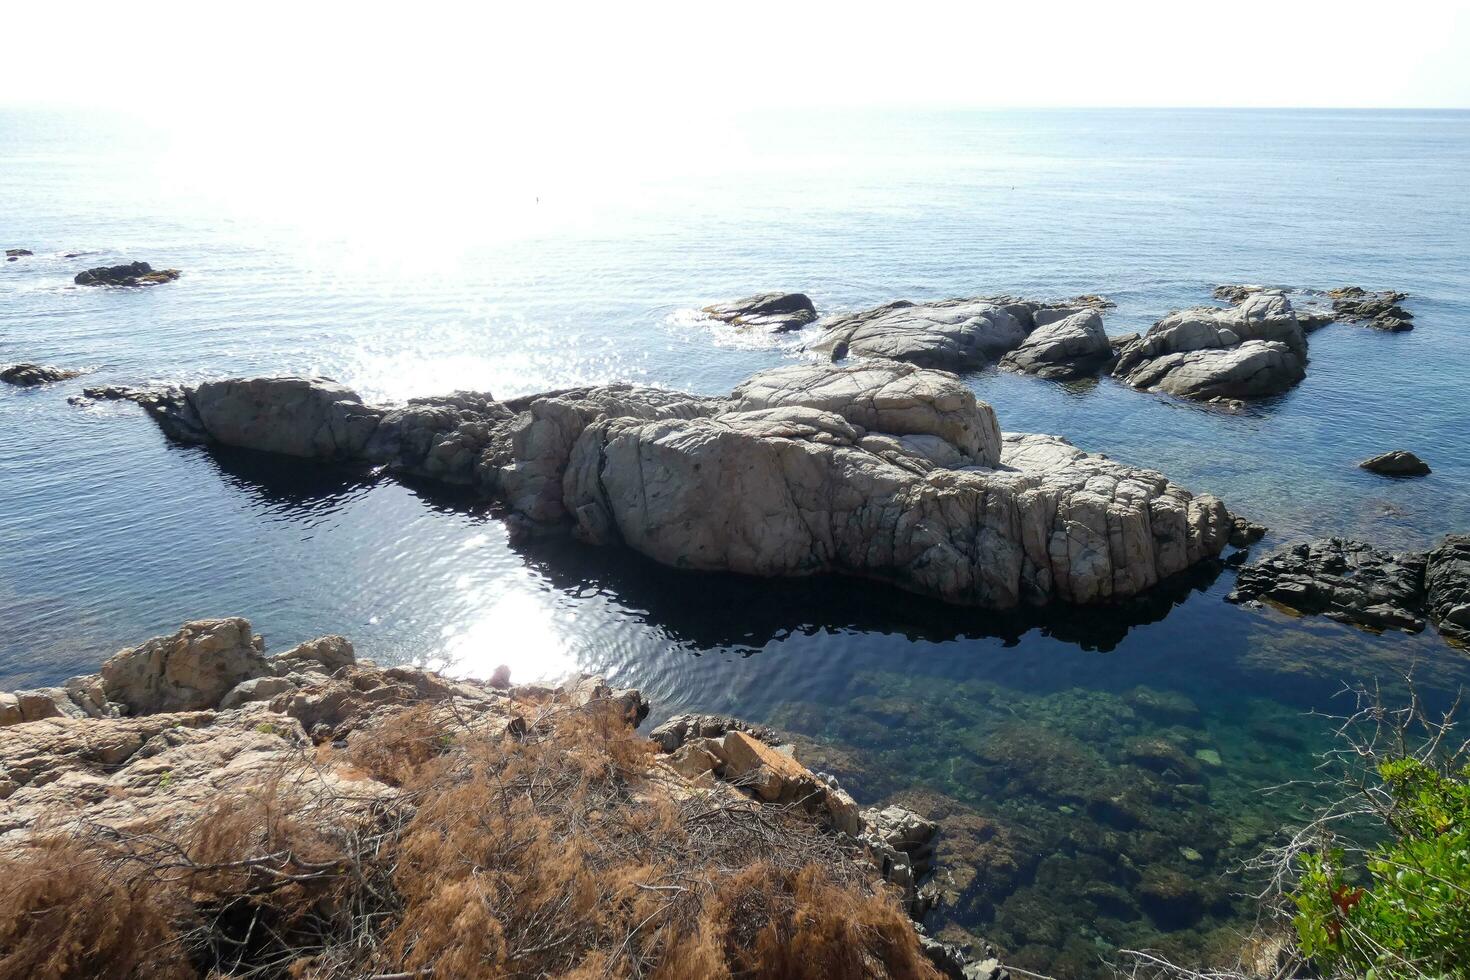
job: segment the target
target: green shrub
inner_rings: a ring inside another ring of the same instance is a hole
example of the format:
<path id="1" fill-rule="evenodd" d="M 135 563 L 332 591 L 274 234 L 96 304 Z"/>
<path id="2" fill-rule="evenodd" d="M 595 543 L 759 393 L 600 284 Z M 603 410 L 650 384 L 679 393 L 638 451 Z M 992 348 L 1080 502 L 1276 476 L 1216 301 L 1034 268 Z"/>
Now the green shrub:
<path id="1" fill-rule="evenodd" d="M 1458 765 L 1447 770 L 1410 755 L 1376 761 L 1378 784 L 1367 789 L 1371 813 L 1381 819 L 1387 832 L 1382 842 L 1359 851 L 1331 845 L 1300 856 L 1301 878 L 1290 896 L 1301 951 L 1325 974 L 1381 978 L 1470 977 L 1470 766 Z"/>

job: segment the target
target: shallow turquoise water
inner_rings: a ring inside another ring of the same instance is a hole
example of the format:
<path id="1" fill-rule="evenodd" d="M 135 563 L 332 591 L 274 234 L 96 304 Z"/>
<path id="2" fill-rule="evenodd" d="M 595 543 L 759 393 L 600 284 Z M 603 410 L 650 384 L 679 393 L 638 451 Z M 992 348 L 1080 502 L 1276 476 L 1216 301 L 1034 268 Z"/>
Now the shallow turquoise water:
<path id="1" fill-rule="evenodd" d="M 1112 779 L 1158 782 L 1129 758 L 1129 738 L 1170 737 L 1189 753 L 1215 746 L 1226 768 L 1202 770 L 1203 801 L 1166 786 L 1154 810 L 1258 826 L 1267 814 L 1253 790 L 1302 772 L 1325 725 L 1300 713 L 1327 705 L 1343 681 L 1415 669 L 1420 682 L 1447 689 L 1463 678 L 1465 658 L 1433 635 L 1374 637 L 1336 624 L 1226 606 L 1231 572 L 1190 582 L 1148 607 L 1113 616 L 1063 611 L 1044 623 L 1013 622 L 852 582 L 763 582 L 672 574 L 633 557 L 547 540 L 513 543 L 494 511 L 418 488 L 170 445 L 130 406 L 73 409 L 65 400 L 85 383 L 309 371 L 330 375 L 384 400 L 472 386 L 508 396 L 574 383 L 624 379 L 713 393 L 796 355 L 797 338 L 774 342 L 708 330 L 689 309 L 768 287 L 806 290 L 824 312 L 885 301 L 1007 291 L 1044 297 L 1101 291 L 1116 301 L 1108 332 L 1133 331 L 1231 281 L 1405 289 L 1418 329 L 1402 336 L 1335 324 L 1313 335 L 1308 379 L 1295 391 L 1234 416 L 1126 390 L 1108 380 L 1071 387 L 987 370 L 970 381 L 1010 430 L 1058 432 L 1083 447 L 1156 468 L 1273 528 L 1263 548 L 1312 534 L 1345 533 L 1412 548 L 1470 524 L 1470 456 L 1463 380 L 1470 372 L 1470 113 L 1156 112 L 847 115 L 743 118 L 714 142 L 693 126 L 648 144 L 589 147 L 585 157 L 495 180 L 494 154 L 529 152 L 508 137 L 459 154 L 391 153 L 392 133 L 300 144 L 252 134 L 212 141 L 186 128 L 63 115 L 0 113 L 0 239 L 38 255 L 0 266 L 0 358 L 89 367 L 86 379 L 35 391 L 0 390 L 0 687 L 49 682 L 89 669 L 115 649 L 199 616 L 245 614 L 276 648 L 325 632 L 346 632 L 368 657 L 438 663 L 476 674 L 506 661 L 522 679 L 581 666 L 643 687 L 664 713 L 697 708 L 771 719 L 832 745 L 832 767 L 869 793 L 936 791 L 1004 824 L 1046 830 L 992 904 L 965 902 L 957 917 L 1051 970 L 1085 972 L 1072 938 L 1086 931 L 1089 950 L 1153 935 L 1203 950 L 1241 921 L 1227 901 L 1181 927 L 1136 907 L 1058 903 L 1092 858 L 1058 869 L 1043 860 L 1073 828 L 1094 857 L 1107 821 L 1049 787 L 1001 777 L 1068 754 L 1056 739 L 1013 758 L 993 748 L 997 732 L 1053 732 L 1088 745 Z M 186 270 L 179 283 L 140 292 L 72 289 L 75 270 L 126 257 Z M 1124 695 L 1139 685 L 1189 696 L 1201 714 L 1182 728 L 1130 711 Z M 1386 481 L 1356 469 L 1357 459 L 1400 445 L 1428 458 L 1435 473 L 1422 481 Z M 1258 841 L 1244 838 L 1180 868 L 1197 878 L 1217 876 Z M 1039 895 L 1069 912 L 1033 935 L 1015 926 Z M 1259 717 L 1298 732 L 1300 745 L 1262 749 Z M 1177 848 L 1213 831 L 1176 820 Z M 1118 886 L 1136 898 L 1143 886 L 1112 863 Z M 899 696 L 918 711 L 874 707 Z"/>

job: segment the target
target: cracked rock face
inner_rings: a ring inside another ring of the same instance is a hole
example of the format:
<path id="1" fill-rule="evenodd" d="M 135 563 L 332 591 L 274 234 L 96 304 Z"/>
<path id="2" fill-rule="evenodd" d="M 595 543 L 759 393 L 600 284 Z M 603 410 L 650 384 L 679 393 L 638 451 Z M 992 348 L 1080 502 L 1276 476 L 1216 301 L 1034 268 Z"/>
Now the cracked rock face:
<path id="1" fill-rule="evenodd" d="M 718 321 L 741 327 L 752 327 L 781 332 L 798 329 L 816 320 L 816 310 L 810 298 L 802 293 L 767 292 L 731 302 L 704 307 L 703 312 Z"/>
<path id="2" fill-rule="evenodd" d="M 999 609 L 1058 600 L 1085 604 L 1129 597 L 1221 550 L 1230 532 L 1228 514 L 1214 497 L 1195 497 L 1156 474 L 1087 454 L 1056 437 L 1007 435 L 996 460 L 989 452 L 993 413 L 951 378 L 893 364 L 852 369 L 784 368 L 758 375 L 734 391 L 732 410 L 707 418 L 656 421 L 610 419 L 588 426 L 576 442 L 564 484 L 565 504 L 585 539 L 599 544 L 619 542 L 669 566 L 770 576 L 832 572 L 876 578 L 950 601 Z M 858 371 L 887 371 L 891 387 L 855 378 Z M 951 466 L 935 465 L 946 442 Z"/>
<path id="3" fill-rule="evenodd" d="M 810 348 L 837 361 L 849 356 L 892 359 L 927 367 L 958 370 L 983 366 L 1023 343 L 1029 326 L 1016 316 L 1017 310 L 987 298 L 951 300 L 926 304 L 898 301 L 866 311 L 836 317 L 826 322 L 824 336 Z"/>
<path id="4" fill-rule="evenodd" d="M 330 379 L 293 377 L 234 379 L 206 382 L 187 392 L 187 403 L 199 425 L 212 441 L 226 445 L 297 457 L 346 460 L 359 458 L 381 419 L 382 411 L 363 404 L 354 391 Z"/>
<path id="5" fill-rule="evenodd" d="M 1096 309 L 1085 309 L 1059 318 L 1034 329 L 1022 344 L 1003 358 L 1000 365 L 1013 370 L 1059 381 L 1094 375 L 1112 356 L 1112 347 L 1103 327 L 1102 317 Z"/>
<path id="6" fill-rule="evenodd" d="M 1226 597 L 1231 602 L 1266 599 L 1303 613 L 1321 614 L 1338 621 L 1373 629 L 1399 629 L 1420 632 L 1425 626 L 1422 616 L 1425 564 L 1424 555 L 1391 553 L 1361 542 L 1332 538 L 1296 544 L 1241 569 L 1235 589 Z"/>
<path id="7" fill-rule="evenodd" d="M 1157 322 L 1144 336 L 1122 348 L 1113 370 L 1114 376 L 1137 388 L 1158 390 L 1181 397 L 1202 400 L 1217 398 L 1254 398 L 1280 393 L 1299 383 L 1305 376 L 1307 349 L 1305 336 L 1289 300 L 1277 292 L 1250 293 L 1240 304 L 1229 309 L 1199 308 L 1173 313 Z"/>
<path id="8" fill-rule="evenodd" d="M 1425 575 L 1426 603 L 1430 615 L 1444 635 L 1462 643 L 1470 643 L 1470 535 L 1449 535 L 1428 555 Z"/>

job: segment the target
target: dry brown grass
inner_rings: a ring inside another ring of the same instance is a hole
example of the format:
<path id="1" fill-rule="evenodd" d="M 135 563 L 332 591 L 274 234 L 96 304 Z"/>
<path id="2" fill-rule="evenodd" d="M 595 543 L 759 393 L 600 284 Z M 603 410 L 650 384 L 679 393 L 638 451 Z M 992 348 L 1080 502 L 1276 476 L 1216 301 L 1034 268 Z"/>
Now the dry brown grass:
<path id="1" fill-rule="evenodd" d="M 0 897 L 0 977 L 286 976 L 317 979 L 400 974 L 441 977 L 702 978 L 935 977 L 894 894 L 872 882 L 872 871 L 803 813 L 716 794 L 677 792 L 650 774 L 652 746 L 611 711 L 546 704 L 521 738 L 493 737 L 462 725 L 452 714 L 407 708 L 349 752 L 352 765 L 402 789 L 390 806 L 302 793 L 299 780 L 269 778 L 247 796 L 222 799 L 185 831 L 169 835 L 96 835 L 83 861 L 75 849 L 41 848 L 6 873 Z"/>

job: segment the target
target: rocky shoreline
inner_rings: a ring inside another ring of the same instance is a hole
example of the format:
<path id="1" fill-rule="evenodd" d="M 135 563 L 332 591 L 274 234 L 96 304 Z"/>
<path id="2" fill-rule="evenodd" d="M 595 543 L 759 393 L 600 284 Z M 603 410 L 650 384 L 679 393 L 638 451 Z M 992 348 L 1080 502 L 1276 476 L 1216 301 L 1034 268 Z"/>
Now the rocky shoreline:
<path id="1" fill-rule="evenodd" d="M 634 771 L 627 777 L 649 801 L 693 802 L 702 813 L 734 808 L 828 847 L 858 864 L 881 902 L 897 902 L 915 922 L 903 943 L 922 953 L 934 976 L 995 980 L 1008 975 L 997 961 L 927 937 L 919 924 L 938 898 L 932 878 L 937 824 L 901 806 L 862 810 L 832 777 L 808 770 L 776 732 L 719 716 L 675 716 L 643 738 L 631 734 L 650 709 L 638 691 L 613 689 L 597 678 L 581 676 L 559 686 L 511 685 L 503 668 L 488 682 L 452 679 L 414 667 L 382 667 L 356 658 L 352 643 L 342 636 L 323 636 L 270 657 L 244 618 L 188 622 L 178 631 L 117 652 L 96 674 L 73 678 L 59 687 L 0 694 L 0 723 L 9 749 L 0 760 L 0 858 L 12 871 L 38 861 L 61 840 L 111 848 L 120 842 L 184 840 L 221 808 L 266 795 L 286 810 L 321 811 L 323 797 L 348 798 L 354 813 L 403 807 L 399 820 L 428 804 L 405 794 L 396 768 L 409 760 L 388 756 L 395 725 L 438 725 L 431 754 L 449 756 L 487 744 L 512 754 L 561 726 L 592 724 L 630 742 Z M 555 830 L 579 837 L 599 835 L 595 826 Z M 395 749 L 410 757 L 423 748 L 412 743 Z M 245 860 L 270 863 L 264 853 Z"/>

